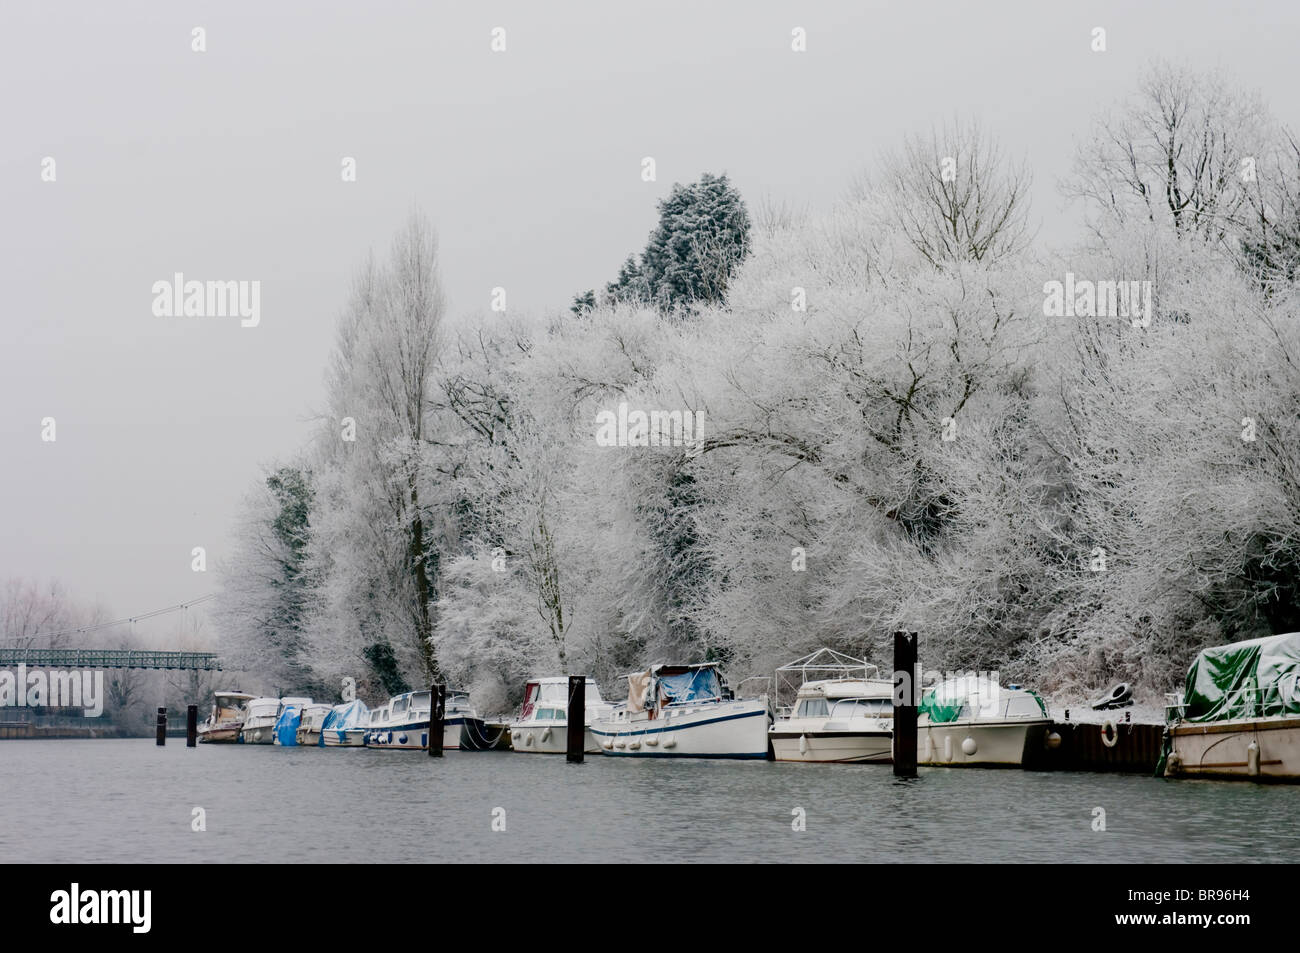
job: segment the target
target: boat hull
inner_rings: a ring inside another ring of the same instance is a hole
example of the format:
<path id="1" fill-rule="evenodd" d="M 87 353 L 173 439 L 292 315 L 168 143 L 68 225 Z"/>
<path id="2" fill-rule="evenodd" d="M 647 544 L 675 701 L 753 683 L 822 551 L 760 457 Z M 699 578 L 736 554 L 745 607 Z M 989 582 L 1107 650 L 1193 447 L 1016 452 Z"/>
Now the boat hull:
<path id="1" fill-rule="evenodd" d="M 769 732 L 775 761 L 818 763 L 892 763 L 892 731 L 786 731 L 775 729 Z"/>
<path id="2" fill-rule="evenodd" d="M 593 723 L 591 730 L 604 755 L 618 757 L 750 759 L 767 759 L 769 717 L 766 703 L 754 700 L 743 700 L 701 706 L 684 711 L 665 710 L 655 719 L 602 720 Z"/>
<path id="3" fill-rule="evenodd" d="M 245 726 L 239 732 L 239 743 L 246 744 L 257 744 L 272 745 L 274 741 L 274 724 Z"/>
<path id="4" fill-rule="evenodd" d="M 299 727 L 296 733 L 296 741 L 299 746 L 319 746 L 321 742 L 321 733 L 320 729 Z"/>
<path id="5" fill-rule="evenodd" d="M 520 753 L 567 754 L 567 724 L 548 722 L 523 722 L 510 725 L 510 734 L 512 749 Z M 601 753 L 601 745 L 589 726 L 585 731 L 584 748 L 585 753 Z"/>
<path id="6" fill-rule="evenodd" d="M 384 726 L 370 729 L 366 734 L 364 743 L 366 747 L 412 750 L 428 750 L 428 741 L 429 721 L 426 719 L 389 726 Z M 444 720 L 443 745 L 444 750 L 458 750 L 461 746 L 461 734 L 465 719 L 462 715 Z"/>
<path id="7" fill-rule="evenodd" d="M 322 744 L 326 747 L 364 747 L 367 728 L 353 728 L 351 729 L 322 729 Z"/>
<path id="8" fill-rule="evenodd" d="M 197 730 L 197 739 L 199 743 L 238 743 L 239 737 L 242 725 L 234 722 L 234 724 L 219 725 L 212 727 L 200 726 Z"/>
<path id="9" fill-rule="evenodd" d="M 1001 722 L 959 722 L 921 725 L 918 729 L 918 764 L 941 766 L 1022 766 L 1026 752 L 1034 745 L 1042 746 L 1050 721 L 1036 720 Z"/>
<path id="10" fill-rule="evenodd" d="M 1256 780 L 1300 781 L 1300 717 L 1246 719 L 1201 724 L 1181 723 L 1170 727 L 1172 751 L 1166 763 L 1165 776 L 1178 777 L 1234 778 Z M 1253 758 L 1250 749 L 1253 742 L 1259 753 Z"/>

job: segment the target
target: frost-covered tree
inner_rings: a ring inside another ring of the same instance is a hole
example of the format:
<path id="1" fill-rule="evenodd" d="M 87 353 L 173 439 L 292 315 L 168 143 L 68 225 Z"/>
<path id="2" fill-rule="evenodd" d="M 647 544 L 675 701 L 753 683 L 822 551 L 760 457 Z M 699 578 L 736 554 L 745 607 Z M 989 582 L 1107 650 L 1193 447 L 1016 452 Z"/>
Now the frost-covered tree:
<path id="1" fill-rule="evenodd" d="M 706 172 L 698 181 L 685 186 L 675 183 L 668 197 L 659 202 L 659 220 L 640 256 L 628 256 L 614 281 L 607 285 L 602 298 L 606 303 L 649 304 L 668 314 L 724 302 L 730 277 L 749 252 L 751 220 L 743 198 L 724 173 L 718 177 Z M 577 296 L 571 310 L 578 316 L 589 311 L 597 304 L 594 290 Z"/>

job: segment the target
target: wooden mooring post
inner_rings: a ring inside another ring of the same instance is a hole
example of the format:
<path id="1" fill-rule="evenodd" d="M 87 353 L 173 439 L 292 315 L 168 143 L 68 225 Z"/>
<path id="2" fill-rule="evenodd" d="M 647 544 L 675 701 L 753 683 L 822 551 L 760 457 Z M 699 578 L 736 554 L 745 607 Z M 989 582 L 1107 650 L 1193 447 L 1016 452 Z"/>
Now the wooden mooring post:
<path id="1" fill-rule="evenodd" d="M 893 742 L 893 772 L 896 777 L 915 777 L 917 773 L 917 754 L 918 694 L 920 690 L 916 673 L 917 651 L 917 632 L 900 631 L 894 632 L 894 675 Z"/>
<path id="2" fill-rule="evenodd" d="M 197 742 L 197 705 L 191 704 L 187 706 L 186 727 L 186 747 L 195 747 Z"/>
<path id="3" fill-rule="evenodd" d="M 436 684 L 431 687 L 431 704 L 428 734 L 428 753 L 430 757 L 442 758 L 444 754 L 445 689 L 444 685 Z"/>
<path id="4" fill-rule="evenodd" d="M 586 675 L 570 675 L 568 679 L 568 703 L 566 717 L 567 724 L 566 759 L 568 763 L 580 763 L 584 762 L 585 744 L 585 691 Z"/>
<path id="5" fill-rule="evenodd" d="M 167 725 L 167 711 L 166 707 L 159 707 L 157 710 L 156 733 L 156 746 L 165 746 Z"/>

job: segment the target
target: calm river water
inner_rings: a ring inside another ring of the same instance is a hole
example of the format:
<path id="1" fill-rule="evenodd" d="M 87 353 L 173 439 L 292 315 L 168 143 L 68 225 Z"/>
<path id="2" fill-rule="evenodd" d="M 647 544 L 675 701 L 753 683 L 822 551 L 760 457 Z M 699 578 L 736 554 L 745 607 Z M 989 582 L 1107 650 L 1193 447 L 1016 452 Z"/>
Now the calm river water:
<path id="1" fill-rule="evenodd" d="M 889 767 L 587 758 L 585 765 L 567 765 L 562 757 L 450 752 L 440 762 L 416 751 L 207 745 L 188 750 L 174 737 L 160 750 L 150 739 L 0 742 L 0 856 L 7 862 L 264 862 L 795 861 L 1015 861 L 1116 862 L 1293 861 L 1300 853 L 1300 797 L 1293 787 L 1096 774 L 922 768 L 916 781 L 896 782 Z M 205 811 L 206 831 L 191 830 L 195 807 Z M 1096 807 L 1104 808 L 1106 831 L 1093 831 Z M 806 816 L 806 831 L 791 830 L 799 807 Z"/>

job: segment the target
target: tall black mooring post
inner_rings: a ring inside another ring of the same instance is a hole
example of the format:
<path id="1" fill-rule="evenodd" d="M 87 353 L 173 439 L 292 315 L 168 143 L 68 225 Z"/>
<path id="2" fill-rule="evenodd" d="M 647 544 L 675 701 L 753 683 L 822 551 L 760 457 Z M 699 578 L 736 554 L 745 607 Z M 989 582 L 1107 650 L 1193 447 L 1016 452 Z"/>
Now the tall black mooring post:
<path id="1" fill-rule="evenodd" d="M 428 753 L 430 757 L 443 758 L 444 749 L 445 691 L 445 685 L 431 685 L 431 699 L 430 716 L 428 732 Z"/>
<path id="2" fill-rule="evenodd" d="M 917 632 L 900 631 L 894 632 L 894 670 L 893 773 L 899 777 L 915 777 L 917 772 L 917 754 L 918 694 L 921 688 L 917 683 Z"/>
<path id="3" fill-rule="evenodd" d="M 567 729 L 566 760 L 570 763 L 582 763 L 584 759 L 585 745 L 585 691 L 586 675 L 569 675 L 568 682 Z"/>

